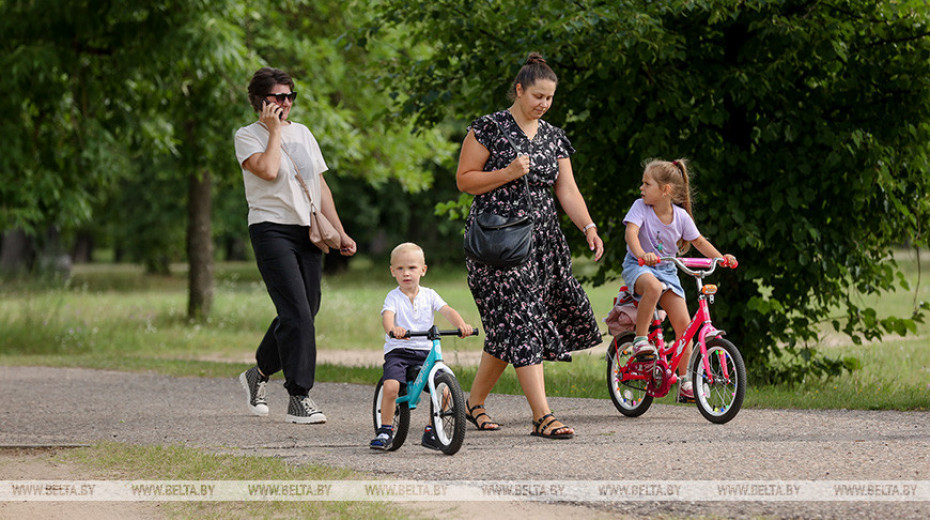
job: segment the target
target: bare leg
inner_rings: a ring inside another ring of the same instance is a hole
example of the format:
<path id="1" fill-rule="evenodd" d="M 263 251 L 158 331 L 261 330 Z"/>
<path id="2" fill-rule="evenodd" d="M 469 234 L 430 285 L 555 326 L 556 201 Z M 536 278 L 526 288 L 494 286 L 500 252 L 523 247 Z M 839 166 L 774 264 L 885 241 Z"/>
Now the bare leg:
<path id="1" fill-rule="evenodd" d="M 483 352 L 475 378 L 473 382 L 468 400 L 469 406 L 482 406 L 493 388 L 508 365 L 509 364 L 485 352 Z M 488 417 L 481 417 L 478 421 L 481 426 L 487 426 L 493 428 L 499 425 L 489 421 Z"/>
<path id="2" fill-rule="evenodd" d="M 635 293 L 642 296 L 638 306 L 635 334 L 638 336 L 648 336 L 649 326 L 653 318 L 654 312 L 662 294 L 662 289 L 663 285 L 652 273 L 645 273 L 636 280 L 635 287 Z"/>
<path id="3" fill-rule="evenodd" d="M 394 418 L 395 406 L 395 402 L 399 394 L 400 383 L 397 380 L 390 379 L 383 381 L 382 390 L 382 400 L 381 425 L 392 425 Z"/>
<path id="4" fill-rule="evenodd" d="M 520 367 L 515 369 L 518 379 L 532 411 L 534 422 L 537 422 L 543 417 L 551 412 L 548 403 L 545 388 L 543 364 Z M 559 421 L 554 421 L 548 430 L 553 432 L 568 433 L 574 433 L 573 429 L 566 427 Z"/>
<path id="5" fill-rule="evenodd" d="M 673 292 L 668 290 L 661 298 L 661 306 L 666 312 L 676 334 L 676 339 L 684 337 L 690 322 L 690 318 L 685 300 Z M 686 345 L 680 362 L 677 368 L 677 373 L 681 376 L 687 374 L 688 367 L 687 365 L 691 355 L 692 347 L 692 343 L 690 340 Z"/>

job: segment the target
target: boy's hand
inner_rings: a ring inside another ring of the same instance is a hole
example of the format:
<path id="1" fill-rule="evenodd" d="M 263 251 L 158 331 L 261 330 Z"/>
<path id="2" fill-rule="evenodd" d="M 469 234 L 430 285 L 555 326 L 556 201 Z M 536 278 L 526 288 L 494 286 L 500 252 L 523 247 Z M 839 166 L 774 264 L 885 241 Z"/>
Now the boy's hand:
<path id="1" fill-rule="evenodd" d="M 467 324 L 463 324 L 463 326 L 458 329 L 460 333 L 460 338 L 465 338 L 471 335 L 472 335 L 474 330 L 472 326 L 466 323 Z"/>
<path id="2" fill-rule="evenodd" d="M 407 334 L 407 330 L 402 327 L 396 326 L 391 328 L 388 335 L 396 339 L 410 339 L 403 337 Z"/>

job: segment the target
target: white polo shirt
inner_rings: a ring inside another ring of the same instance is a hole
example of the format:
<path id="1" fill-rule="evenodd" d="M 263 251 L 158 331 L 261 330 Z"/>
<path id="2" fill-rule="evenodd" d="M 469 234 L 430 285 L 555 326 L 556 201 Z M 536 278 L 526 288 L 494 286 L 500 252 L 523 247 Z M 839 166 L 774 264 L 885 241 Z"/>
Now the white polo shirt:
<path id="1" fill-rule="evenodd" d="M 447 305 L 437 292 L 431 289 L 421 286 L 413 302 L 398 287 L 388 293 L 385 299 L 381 314 L 388 310 L 395 313 L 395 325 L 410 331 L 425 331 L 434 325 L 434 313 Z M 432 348 L 432 341 L 424 337 L 414 337 L 406 340 L 390 338 L 386 333 L 384 348 L 385 353 L 397 348 L 428 350 Z"/>

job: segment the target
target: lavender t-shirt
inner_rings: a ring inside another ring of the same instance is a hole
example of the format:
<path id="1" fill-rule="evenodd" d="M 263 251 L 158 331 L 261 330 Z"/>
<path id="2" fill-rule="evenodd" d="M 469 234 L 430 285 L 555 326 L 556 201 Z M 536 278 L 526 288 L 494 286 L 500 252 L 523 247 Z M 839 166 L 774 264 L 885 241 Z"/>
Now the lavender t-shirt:
<path id="1" fill-rule="evenodd" d="M 652 252 L 659 256 L 678 256 L 678 250 L 677 243 L 680 238 L 689 241 L 697 239 L 700 235 L 693 220 L 685 209 L 673 204 L 673 219 L 670 225 L 664 224 L 657 216 L 653 207 L 644 203 L 641 199 L 637 199 L 624 218 L 624 224 L 633 224 L 639 226 L 639 239 L 641 246 L 646 253 Z M 626 247 L 629 253 L 629 246 Z"/>

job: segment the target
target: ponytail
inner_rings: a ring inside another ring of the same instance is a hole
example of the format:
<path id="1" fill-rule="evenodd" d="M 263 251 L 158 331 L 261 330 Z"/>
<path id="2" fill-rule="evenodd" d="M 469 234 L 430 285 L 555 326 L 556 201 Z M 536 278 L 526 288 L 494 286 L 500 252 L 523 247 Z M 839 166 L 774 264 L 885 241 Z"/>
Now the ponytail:
<path id="1" fill-rule="evenodd" d="M 686 159 L 682 158 L 671 161 L 653 160 L 645 166 L 645 171 L 652 171 L 653 178 L 660 185 L 672 185 L 671 201 L 675 204 L 681 206 L 693 220 L 691 193 L 688 169 Z M 683 239 L 678 241 L 678 248 L 680 253 L 686 253 L 691 244 Z"/>

